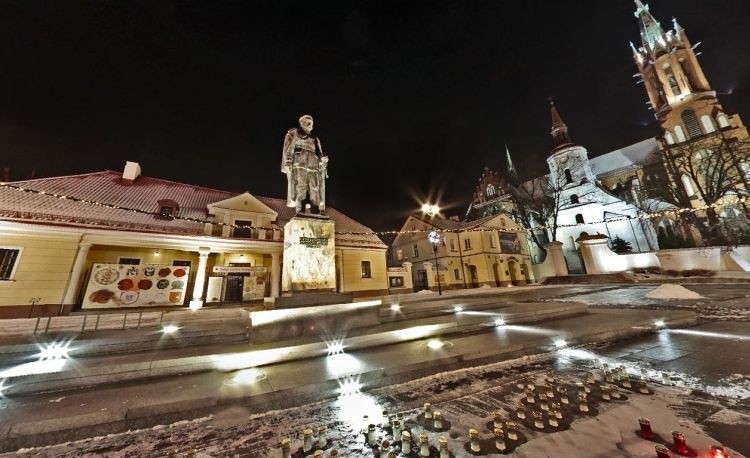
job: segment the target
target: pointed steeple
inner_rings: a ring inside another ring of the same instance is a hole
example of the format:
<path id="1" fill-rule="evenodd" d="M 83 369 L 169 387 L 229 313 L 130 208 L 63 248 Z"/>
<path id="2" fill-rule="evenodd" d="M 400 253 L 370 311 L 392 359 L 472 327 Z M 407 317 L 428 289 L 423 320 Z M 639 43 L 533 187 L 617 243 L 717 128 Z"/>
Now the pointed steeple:
<path id="1" fill-rule="evenodd" d="M 656 50 L 658 46 L 663 47 L 667 46 L 664 40 L 664 32 L 659 22 L 657 22 L 650 12 L 647 4 L 644 5 L 640 0 L 635 0 L 636 10 L 633 15 L 639 19 L 640 31 L 643 47 L 652 52 Z"/>
<path id="2" fill-rule="evenodd" d="M 552 96 L 548 99 L 550 103 L 552 124 L 551 134 L 553 138 L 553 145 L 555 149 L 572 144 L 572 143 L 568 134 L 568 129 L 566 124 L 562 120 L 555 105 Z"/>
<path id="3" fill-rule="evenodd" d="M 506 154 L 506 171 L 509 178 L 514 184 L 517 180 L 517 172 L 513 163 L 511 157 L 507 143 L 505 144 Z"/>

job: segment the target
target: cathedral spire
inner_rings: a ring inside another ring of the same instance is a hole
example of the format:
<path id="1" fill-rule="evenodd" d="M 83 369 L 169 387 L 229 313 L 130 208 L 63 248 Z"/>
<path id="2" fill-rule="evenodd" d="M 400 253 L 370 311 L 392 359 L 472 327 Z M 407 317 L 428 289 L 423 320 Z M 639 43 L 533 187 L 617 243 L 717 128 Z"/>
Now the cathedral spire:
<path id="1" fill-rule="evenodd" d="M 664 39 L 664 32 L 659 22 L 657 22 L 650 12 L 647 4 L 644 5 L 640 0 L 635 0 L 636 11 L 634 12 L 634 16 L 639 19 L 640 27 L 640 31 L 643 47 L 652 52 L 656 50 L 658 46 L 665 47 L 666 43 Z"/>
<path id="2" fill-rule="evenodd" d="M 568 134 L 568 129 L 566 124 L 562 120 L 555 105 L 552 97 L 550 95 L 549 99 L 551 110 L 552 127 L 551 132 L 553 139 L 553 145 L 555 149 L 572 144 L 572 143 Z"/>
<path id="3" fill-rule="evenodd" d="M 517 180 L 517 172 L 513 163 L 511 157 L 507 143 L 505 144 L 506 154 L 506 170 L 508 177 L 512 180 L 514 184 Z"/>

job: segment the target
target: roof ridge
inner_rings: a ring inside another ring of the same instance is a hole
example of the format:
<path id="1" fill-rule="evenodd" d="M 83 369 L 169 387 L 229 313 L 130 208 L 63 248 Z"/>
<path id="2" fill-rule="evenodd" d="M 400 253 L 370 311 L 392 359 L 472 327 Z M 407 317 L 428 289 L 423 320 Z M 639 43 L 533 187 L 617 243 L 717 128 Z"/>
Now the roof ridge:
<path id="1" fill-rule="evenodd" d="M 10 181 L 6 183 L 10 184 L 26 183 L 33 182 L 42 181 L 65 178 L 73 178 L 85 176 L 90 176 L 111 173 L 120 173 L 109 170 L 105 170 L 103 171 L 91 172 L 75 174 L 70 175 L 56 176 L 37 178 L 28 179 L 24 180 Z"/>

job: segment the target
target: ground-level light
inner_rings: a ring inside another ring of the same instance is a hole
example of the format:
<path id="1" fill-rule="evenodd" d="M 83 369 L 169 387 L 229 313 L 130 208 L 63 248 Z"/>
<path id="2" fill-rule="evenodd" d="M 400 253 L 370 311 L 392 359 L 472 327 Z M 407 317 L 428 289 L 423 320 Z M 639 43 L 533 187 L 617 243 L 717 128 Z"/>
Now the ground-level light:
<path id="1" fill-rule="evenodd" d="M 566 340 L 562 338 L 558 338 L 554 340 L 553 343 L 556 348 L 562 348 L 566 346 L 567 344 Z"/>
<path id="2" fill-rule="evenodd" d="M 497 326 L 502 326 L 506 325 L 506 321 L 502 318 L 497 318 L 494 320 L 494 324 Z"/>
<path id="3" fill-rule="evenodd" d="M 444 342 L 438 339 L 432 339 L 427 342 L 427 346 L 432 349 L 439 349 L 445 346 Z"/>
<path id="4" fill-rule="evenodd" d="M 162 327 L 162 330 L 163 334 L 173 334 L 179 330 L 179 327 L 178 327 L 174 325 L 166 325 Z"/>
<path id="5" fill-rule="evenodd" d="M 53 343 L 42 344 L 40 347 L 40 351 L 38 355 L 39 361 L 53 360 L 57 360 L 64 359 L 68 358 L 68 352 L 69 342 L 51 342 Z"/>

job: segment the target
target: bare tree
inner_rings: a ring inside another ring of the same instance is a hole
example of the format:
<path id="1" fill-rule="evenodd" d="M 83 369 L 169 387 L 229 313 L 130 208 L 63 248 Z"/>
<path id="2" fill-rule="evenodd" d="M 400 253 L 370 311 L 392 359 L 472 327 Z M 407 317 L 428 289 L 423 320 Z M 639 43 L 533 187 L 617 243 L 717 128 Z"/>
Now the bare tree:
<path id="1" fill-rule="evenodd" d="M 664 145 L 660 153 L 643 164 L 645 178 L 640 186 L 641 204 L 665 203 L 681 209 L 688 209 L 706 204 L 705 217 L 698 217 L 695 212 L 680 212 L 680 220 L 684 228 L 689 225 L 697 228 L 705 242 L 710 245 L 726 244 L 727 240 L 722 233 L 721 222 L 716 209 L 727 203 L 731 196 L 748 196 L 750 173 L 750 141 L 727 136 L 720 132 L 713 135 L 693 139 L 674 145 Z M 743 202 L 742 207 L 746 217 L 750 215 L 747 207 Z M 649 208 L 643 208 L 647 211 L 654 211 Z"/>

